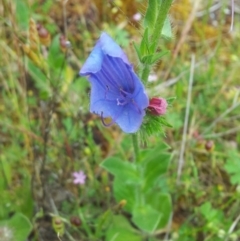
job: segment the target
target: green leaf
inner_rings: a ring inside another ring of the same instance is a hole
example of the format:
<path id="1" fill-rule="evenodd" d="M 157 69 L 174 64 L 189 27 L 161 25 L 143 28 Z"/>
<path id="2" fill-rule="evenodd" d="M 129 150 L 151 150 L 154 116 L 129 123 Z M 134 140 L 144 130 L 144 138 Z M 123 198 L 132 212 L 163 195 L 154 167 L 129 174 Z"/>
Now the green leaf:
<path id="1" fill-rule="evenodd" d="M 51 90 L 50 87 L 49 82 L 46 76 L 39 68 L 35 66 L 31 60 L 29 60 L 28 63 L 28 70 L 34 81 L 36 86 L 40 91 L 40 95 L 42 99 L 48 99 L 51 94 Z"/>
<path id="2" fill-rule="evenodd" d="M 138 46 L 137 45 L 134 41 L 133 44 L 133 45 L 138 56 L 139 61 L 141 58 L 141 56 L 140 47 Z"/>
<path id="3" fill-rule="evenodd" d="M 30 233 L 32 229 L 32 226 L 30 222 L 23 214 L 19 213 L 15 213 L 15 215 L 9 220 L 0 222 L 0 227 L 3 226 L 7 227 L 12 234 L 14 238 L 13 240 L 21 241 L 25 241 Z"/>
<path id="4" fill-rule="evenodd" d="M 239 159 L 240 161 L 240 156 L 237 151 L 231 151 L 229 152 L 228 153 L 228 158 L 226 164 L 224 166 L 225 170 L 227 171 L 230 176 L 231 183 L 234 185 L 236 184 L 240 184 L 240 164 Z"/>
<path id="5" fill-rule="evenodd" d="M 101 236 L 101 234 L 106 228 L 110 226 L 112 219 L 113 215 L 112 210 L 108 209 L 107 211 L 100 215 L 95 223 L 95 236 L 97 237 Z"/>
<path id="6" fill-rule="evenodd" d="M 118 178 L 115 177 L 113 185 L 114 195 L 117 201 L 119 202 L 122 200 L 126 200 L 127 202 L 125 206 L 124 207 L 127 211 L 131 212 L 135 204 L 138 201 L 135 194 L 136 194 L 136 187 L 135 185 L 131 185 L 123 181 L 122 179 Z"/>
<path id="7" fill-rule="evenodd" d="M 153 187 L 161 175 L 165 174 L 167 170 L 169 163 L 171 155 L 170 154 L 166 152 L 162 152 L 162 151 L 156 148 L 157 149 L 149 150 L 149 152 L 147 156 L 146 156 L 144 161 L 142 162 L 144 169 L 144 175 L 143 173 L 144 179 L 144 184 L 145 182 L 144 188 L 145 190 Z"/>
<path id="8" fill-rule="evenodd" d="M 137 234 L 135 230 L 134 230 L 126 219 L 126 218 L 120 215 L 114 215 L 112 219 L 112 224 L 106 232 L 106 241 L 141 241 L 142 239 L 142 237 Z"/>
<path id="9" fill-rule="evenodd" d="M 12 173 L 10 162 L 7 160 L 6 159 L 6 158 L 3 154 L 0 159 L 2 168 L 3 170 L 4 175 L 3 178 L 0 179 L 4 179 L 5 176 L 5 180 L 7 184 L 10 188 L 11 185 Z"/>
<path id="10" fill-rule="evenodd" d="M 172 207 L 171 196 L 167 193 L 162 193 L 160 192 L 156 193 L 156 191 L 152 191 L 148 193 L 146 197 L 146 203 L 156 210 L 161 214 L 161 219 L 158 225 L 158 229 L 162 229 L 163 228 L 168 224 L 172 211 Z"/>
<path id="11" fill-rule="evenodd" d="M 59 34 L 53 40 L 49 49 L 48 58 L 48 63 L 52 71 L 55 70 L 56 74 L 59 74 L 62 70 L 65 64 L 65 56 L 62 52 L 60 48 Z"/>
<path id="12" fill-rule="evenodd" d="M 176 97 L 170 97 L 166 99 L 166 100 L 168 104 L 168 106 L 172 106 L 172 104 L 176 99 Z"/>
<path id="13" fill-rule="evenodd" d="M 143 149 L 140 154 L 140 157 L 142 161 L 146 160 L 145 161 L 149 158 L 151 154 L 154 149 L 158 149 L 159 152 L 164 151 L 166 151 L 170 149 L 170 146 L 164 142 L 161 142 L 156 148 L 152 149 Z"/>
<path id="14" fill-rule="evenodd" d="M 141 58 L 141 61 L 142 63 L 151 65 L 156 63 L 158 61 L 165 55 L 169 53 L 169 51 L 162 51 L 159 53 L 148 55 L 147 55 Z"/>
<path id="15" fill-rule="evenodd" d="M 141 229 L 149 233 L 151 233 L 155 231 L 158 225 L 161 218 L 161 214 L 155 210 L 149 205 L 143 204 L 145 205 L 137 205 L 134 207 L 132 221 Z"/>
<path id="16" fill-rule="evenodd" d="M 18 25 L 19 23 L 20 28 L 27 30 L 30 16 L 30 10 L 27 4 L 26 0 L 20 0 L 22 1 L 16 0 L 15 0 L 16 8 L 15 12 L 16 16 L 16 21 Z"/>
<path id="17" fill-rule="evenodd" d="M 172 38 L 172 30 L 170 20 L 168 16 L 167 17 L 165 20 L 162 31 L 162 36 L 163 36 L 170 39 Z"/>
<path id="18" fill-rule="evenodd" d="M 220 221 L 224 219 L 224 216 L 221 210 L 216 209 L 215 210 L 212 206 L 210 202 L 205 202 L 205 203 L 201 205 L 199 209 L 200 211 L 200 212 L 208 222 L 213 222 L 217 224 L 218 223 L 223 221 Z"/>
<path id="19" fill-rule="evenodd" d="M 136 183 L 141 181 L 136 168 L 135 164 L 121 160 L 121 159 L 113 157 L 111 157 L 106 159 L 105 159 L 101 165 L 102 167 L 119 179 L 120 179 L 126 182 L 127 183 Z"/>
<path id="20" fill-rule="evenodd" d="M 148 46 L 149 46 L 148 32 L 148 28 L 146 28 L 144 32 L 144 33 L 140 46 L 140 61 L 142 58 L 142 56 L 147 55 L 150 53 L 149 50 Z"/>
<path id="21" fill-rule="evenodd" d="M 54 3 L 52 0 L 45 0 L 41 5 L 41 10 L 44 14 L 48 14 L 50 10 Z M 39 7 L 39 5 L 37 4 L 38 9 Z"/>

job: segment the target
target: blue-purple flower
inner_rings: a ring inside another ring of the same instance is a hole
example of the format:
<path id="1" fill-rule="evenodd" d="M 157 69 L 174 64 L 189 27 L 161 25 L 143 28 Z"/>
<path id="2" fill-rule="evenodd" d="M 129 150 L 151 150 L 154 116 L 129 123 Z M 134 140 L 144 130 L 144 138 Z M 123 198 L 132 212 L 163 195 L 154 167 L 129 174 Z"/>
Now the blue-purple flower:
<path id="1" fill-rule="evenodd" d="M 149 104 L 149 99 L 145 92 L 144 86 L 140 80 L 134 72 L 133 67 L 129 62 L 127 57 L 119 45 L 117 45 L 111 37 L 105 33 L 102 33 L 100 38 L 97 42 L 91 53 L 80 71 L 80 75 L 87 76 L 91 84 L 90 111 L 101 116 L 103 124 L 107 126 L 116 122 L 125 133 L 132 133 L 137 132 L 142 123 L 145 112 L 145 108 L 147 108 Z M 107 117 L 111 117 L 112 121 L 110 124 L 105 124 L 103 118 Z"/>

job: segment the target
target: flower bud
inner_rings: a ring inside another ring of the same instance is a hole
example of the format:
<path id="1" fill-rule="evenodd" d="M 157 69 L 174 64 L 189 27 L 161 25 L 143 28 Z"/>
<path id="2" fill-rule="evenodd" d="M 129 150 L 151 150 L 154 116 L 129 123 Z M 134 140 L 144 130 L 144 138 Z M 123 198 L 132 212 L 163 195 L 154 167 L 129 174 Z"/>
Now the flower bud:
<path id="1" fill-rule="evenodd" d="M 48 31 L 40 24 L 37 25 L 38 36 L 41 44 L 45 46 L 49 46 L 51 41 L 50 35 Z"/>
<path id="2" fill-rule="evenodd" d="M 73 226 L 77 227 L 81 226 L 81 222 L 82 223 L 79 217 L 75 216 L 73 216 L 70 218 L 70 222 Z"/>
<path id="3" fill-rule="evenodd" d="M 114 208 L 117 212 L 121 211 L 127 203 L 128 202 L 124 199 L 120 201 Z"/>
<path id="4" fill-rule="evenodd" d="M 213 141 L 209 140 L 211 141 L 207 141 L 205 144 L 205 147 L 206 151 L 211 152 L 213 151 L 215 146 Z"/>
<path id="5" fill-rule="evenodd" d="M 60 236 L 62 236 L 64 233 L 65 227 L 64 223 L 61 218 L 61 217 L 56 216 L 52 218 L 52 226 L 55 232 Z"/>
<path id="6" fill-rule="evenodd" d="M 119 204 L 118 204 L 120 209 L 122 209 L 127 203 L 128 202 L 124 199 L 120 201 Z"/>
<path id="7" fill-rule="evenodd" d="M 65 53 L 67 49 L 71 47 L 71 45 L 70 41 L 68 41 L 64 35 L 61 35 L 59 39 L 60 43 L 60 47 L 63 53 L 64 52 Z"/>
<path id="8" fill-rule="evenodd" d="M 156 116 L 163 115 L 167 112 L 166 111 L 168 105 L 167 101 L 164 98 L 154 97 L 149 101 L 149 106 L 147 108 L 150 112 L 151 114 Z"/>

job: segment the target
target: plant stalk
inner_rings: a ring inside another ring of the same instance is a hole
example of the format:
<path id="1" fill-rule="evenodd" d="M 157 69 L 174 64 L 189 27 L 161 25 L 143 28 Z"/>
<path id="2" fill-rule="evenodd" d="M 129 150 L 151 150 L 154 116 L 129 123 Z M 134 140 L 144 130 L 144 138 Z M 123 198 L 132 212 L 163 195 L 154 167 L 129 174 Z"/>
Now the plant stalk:
<path id="1" fill-rule="evenodd" d="M 132 141 L 134 150 L 135 158 L 135 162 L 139 162 L 139 150 L 138 139 L 138 135 L 136 134 L 132 134 Z"/>

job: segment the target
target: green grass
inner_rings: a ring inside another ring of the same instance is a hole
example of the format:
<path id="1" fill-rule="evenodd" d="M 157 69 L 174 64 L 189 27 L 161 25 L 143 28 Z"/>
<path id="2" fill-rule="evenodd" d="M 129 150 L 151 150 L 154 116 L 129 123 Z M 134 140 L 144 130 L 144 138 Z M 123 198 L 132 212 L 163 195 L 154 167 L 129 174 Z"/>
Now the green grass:
<path id="1" fill-rule="evenodd" d="M 150 240 L 163 240 L 168 234 L 172 240 L 187 241 L 200 241 L 237 240 L 240 235 L 239 217 L 240 183 L 239 179 L 240 143 L 240 94 L 239 77 L 240 57 L 239 13 L 235 12 L 234 31 L 229 33 L 230 16 L 224 14 L 224 7 L 218 9 L 217 16 L 218 25 L 214 26 L 207 13 L 203 18 L 196 18 L 175 59 L 172 54 L 180 38 L 188 9 L 187 1 L 183 1 L 181 8 L 177 0 L 173 5 L 177 12 L 171 11 L 173 30 L 176 36 L 171 40 L 161 39 L 161 49 L 170 49 L 170 54 L 163 57 L 160 63 L 156 64 L 153 71 L 157 76 L 157 81 L 148 84 L 150 95 L 167 98 L 176 97 L 166 115 L 166 119 L 174 127 L 165 129 L 166 135 L 154 136 L 149 139 L 148 147 L 154 147 L 165 141 L 171 148 L 172 160 L 163 181 L 159 180 L 159 189 L 172 193 L 173 215 L 169 223 L 169 227 L 161 230 L 151 237 L 147 237 L 134 226 L 128 213 L 120 208 L 113 195 L 113 177 L 99 166 L 104 158 L 113 156 L 133 160 L 133 150 L 130 136 L 123 135 L 117 126 L 106 128 L 102 126 L 100 118 L 88 112 L 90 87 L 84 78 L 77 77 L 79 71 L 101 31 L 106 30 L 117 38 L 132 60 L 136 59 L 132 39 L 139 44 L 141 24 L 137 23 L 131 24 L 132 18 L 138 8 L 142 13 L 146 5 L 146 1 L 116 1 L 100 9 L 102 2 L 97 0 L 66 8 L 68 19 L 71 15 L 74 22 L 65 22 L 72 48 L 63 53 L 59 45 L 58 38 L 63 31 L 62 9 L 58 2 L 46 1 L 42 10 L 38 10 L 38 1 L 2 1 L 0 43 L 0 177 L 0 222 L 11 223 L 11 216 L 21 213 L 35 226 L 46 224 L 47 228 L 46 234 L 55 235 L 64 225 L 65 233 L 61 240 L 106 240 L 114 240 L 109 227 L 124 232 L 125 240 L 141 240 L 146 237 Z M 52 45 L 47 47 L 41 46 L 39 53 L 41 58 L 40 65 L 24 53 L 23 46 L 29 44 L 28 31 L 30 16 L 47 28 L 51 35 Z M 195 58 L 188 122 L 185 134 L 183 166 L 177 183 L 177 174 L 182 144 L 190 76 L 191 57 L 194 53 Z M 72 183 L 72 172 L 82 170 L 87 174 L 87 180 L 84 186 L 77 186 Z M 49 221 L 54 215 L 62 218 L 61 228 L 57 227 Z M 82 225 L 75 225 L 70 222 L 72 216 L 80 217 Z M 37 227 L 29 240 L 41 240 L 38 236 L 40 231 Z M 210 151 L 206 147 L 207 141 L 212 141 L 213 146 Z M 139 64 L 134 62 L 135 69 L 139 69 Z M 173 78 L 179 78 L 172 84 Z M 140 146 L 145 149 L 145 142 Z M 51 240 L 46 237 L 42 240 Z M 116 225 L 121 221 L 122 225 Z"/>

